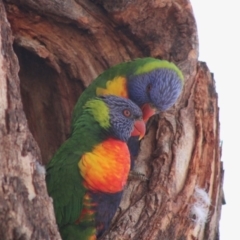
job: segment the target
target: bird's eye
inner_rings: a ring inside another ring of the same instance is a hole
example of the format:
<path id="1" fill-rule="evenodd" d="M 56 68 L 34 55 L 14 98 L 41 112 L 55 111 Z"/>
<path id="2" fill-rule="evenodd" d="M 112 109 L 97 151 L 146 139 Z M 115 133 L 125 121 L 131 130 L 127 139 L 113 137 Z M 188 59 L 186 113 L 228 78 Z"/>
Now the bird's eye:
<path id="1" fill-rule="evenodd" d="M 146 90 L 148 92 L 150 92 L 152 88 L 152 84 L 148 84 Z"/>
<path id="2" fill-rule="evenodd" d="M 126 117 L 130 117 L 131 113 L 130 110 L 126 109 L 123 110 L 123 115 Z"/>

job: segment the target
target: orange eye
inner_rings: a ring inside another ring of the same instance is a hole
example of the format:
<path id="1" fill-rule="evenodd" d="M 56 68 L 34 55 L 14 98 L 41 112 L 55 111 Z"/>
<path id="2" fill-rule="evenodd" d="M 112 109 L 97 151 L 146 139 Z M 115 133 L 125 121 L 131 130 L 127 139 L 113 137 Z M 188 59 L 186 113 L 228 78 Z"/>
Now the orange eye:
<path id="1" fill-rule="evenodd" d="M 150 92 L 152 88 L 152 85 L 150 84 L 148 84 L 146 90 L 148 92 Z"/>
<path id="2" fill-rule="evenodd" d="M 123 114 L 125 117 L 129 117 L 131 114 L 130 110 L 126 109 L 124 111 L 123 109 Z"/>

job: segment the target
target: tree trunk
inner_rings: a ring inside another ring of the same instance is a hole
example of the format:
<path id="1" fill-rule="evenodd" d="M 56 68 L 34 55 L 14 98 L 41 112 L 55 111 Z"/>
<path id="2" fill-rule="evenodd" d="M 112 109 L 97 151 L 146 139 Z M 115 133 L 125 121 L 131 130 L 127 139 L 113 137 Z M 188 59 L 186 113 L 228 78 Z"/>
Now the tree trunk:
<path id="1" fill-rule="evenodd" d="M 151 56 L 172 61 L 178 65 L 184 73 L 185 84 L 182 96 L 172 109 L 151 118 L 148 124 L 148 131 L 141 143 L 141 150 L 137 160 L 135 170 L 145 174 L 149 180 L 145 181 L 133 180 L 127 185 L 122 202 L 109 231 L 102 239 L 137 239 L 152 240 L 163 239 L 173 240 L 196 239 L 212 240 L 219 239 L 218 229 L 221 210 L 223 173 L 220 157 L 221 150 L 219 136 L 218 101 L 213 78 L 206 65 L 198 61 L 198 47 L 196 26 L 190 2 L 186 0 L 152 0 L 148 1 L 140 0 L 105 1 L 99 0 L 20 0 L 0 0 L 0 35 L 1 39 L 0 70 L 1 95 L 0 118 L 1 129 L 0 134 L 1 173 L 0 206 L 0 233 L 3 239 L 33 239 L 60 239 L 55 222 L 51 202 L 47 195 L 42 166 L 36 162 L 47 163 L 69 134 L 72 110 L 80 94 L 96 76 L 109 67 L 121 62 L 140 57 Z M 17 74 L 20 66 L 20 87 Z M 19 66 L 13 51 L 13 47 L 18 58 Z M 12 43 L 12 33 L 15 39 Z"/>
<path id="2" fill-rule="evenodd" d="M 0 159 L 0 220 L 1 224 L 0 229 L 0 239 L 6 240 L 13 239 L 59 239 L 59 234 L 57 230 L 53 211 L 53 207 L 46 191 L 44 168 L 38 162 L 40 155 L 39 149 L 28 128 L 26 119 L 21 103 L 18 73 L 19 68 L 16 56 L 13 51 L 12 46 L 12 36 L 9 23 L 8 24 L 2 0 L 0 3 L 0 96 Z"/>

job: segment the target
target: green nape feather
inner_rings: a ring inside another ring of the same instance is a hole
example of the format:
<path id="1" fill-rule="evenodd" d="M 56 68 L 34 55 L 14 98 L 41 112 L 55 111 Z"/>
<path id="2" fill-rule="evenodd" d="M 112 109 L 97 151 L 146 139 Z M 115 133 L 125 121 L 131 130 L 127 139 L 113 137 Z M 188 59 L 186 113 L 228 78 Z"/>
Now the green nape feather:
<path id="1" fill-rule="evenodd" d="M 86 111 L 90 111 L 96 121 L 99 122 L 100 126 L 105 129 L 109 127 L 110 127 L 110 121 L 109 110 L 105 103 L 103 102 L 99 102 L 99 100 L 98 99 L 94 99 L 90 101 L 89 101 L 85 104 L 84 109 L 86 109 Z"/>

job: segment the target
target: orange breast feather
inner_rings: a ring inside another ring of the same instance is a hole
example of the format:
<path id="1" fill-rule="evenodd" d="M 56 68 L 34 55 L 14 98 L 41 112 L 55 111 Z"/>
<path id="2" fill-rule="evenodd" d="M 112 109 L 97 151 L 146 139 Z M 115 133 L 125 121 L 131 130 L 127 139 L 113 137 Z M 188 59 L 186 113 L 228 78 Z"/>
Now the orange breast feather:
<path id="1" fill-rule="evenodd" d="M 85 153 L 82 157 L 78 164 L 80 171 L 80 173 L 84 179 L 84 185 L 89 189 L 95 191 L 99 191 L 109 193 L 113 193 L 121 191 L 126 183 L 130 168 L 130 156 L 129 151 L 127 146 L 124 142 L 114 139 L 108 139 L 95 147 L 92 152 Z"/>

